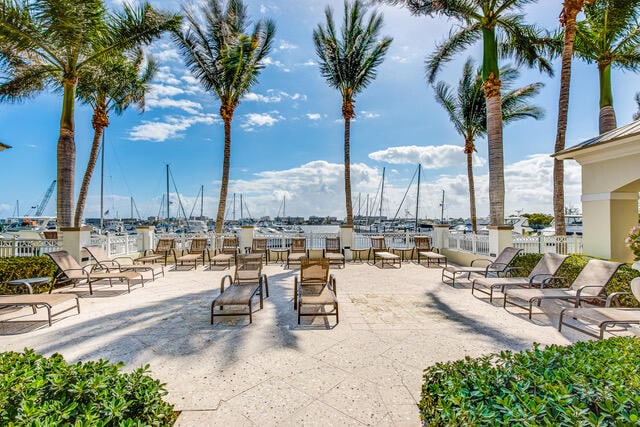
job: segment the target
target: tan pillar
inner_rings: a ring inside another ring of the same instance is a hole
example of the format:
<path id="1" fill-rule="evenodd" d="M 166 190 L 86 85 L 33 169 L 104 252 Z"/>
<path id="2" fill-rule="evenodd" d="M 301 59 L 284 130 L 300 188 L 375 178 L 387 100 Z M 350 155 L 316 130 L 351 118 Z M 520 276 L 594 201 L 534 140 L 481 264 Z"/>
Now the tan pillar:
<path id="1" fill-rule="evenodd" d="M 243 225 L 239 234 L 239 245 L 241 253 L 244 253 L 246 248 L 251 248 L 254 235 L 254 226 L 250 225 Z"/>
<path id="2" fill-rule="evenodd" d="M 92 227 L 82 227 L 78 228 L 72 227 L 64 227 L 59 229 L 59 231 L 62 235 L 62 248 L 66 251 L 81 264 L 85 263 L 89 261 L 89 255 L 82 248 L 90 245 L 90 234 L 92 230 Z"/>
<path id="3" fill-rule="evenodd" d="M 142 254 L 146 251 L 155 249 L 155 227 L 151 226 L 137 226 L 136 229 L 138 238 L 137 239 L 138 252 Z"/>
<path id="4" fill-rule="evenodd" d="M 434 225 L 434 227 L 431 241 L 431 245 L 435 248 L 440 249 L 444 249 L 448 248 L 449 240 L 449 226 L 444 224 L 440 224 L 438 225 Z"/>
<path id="5" fill-rule="evenodd" d="M 340 225 L 340 241 L 343 248 L 351 248 L 354 244 L 353 240 L 354 234 L 352 225 Z"/>
<path id="6" fill-rule="evenodd" d="M 513 226 L 488 226 L 489 234 L 489 257 L 497 257 L 502 250 L 507 247 L 513 246 L 513 236 L 512 234 L 513 230 Z"/>

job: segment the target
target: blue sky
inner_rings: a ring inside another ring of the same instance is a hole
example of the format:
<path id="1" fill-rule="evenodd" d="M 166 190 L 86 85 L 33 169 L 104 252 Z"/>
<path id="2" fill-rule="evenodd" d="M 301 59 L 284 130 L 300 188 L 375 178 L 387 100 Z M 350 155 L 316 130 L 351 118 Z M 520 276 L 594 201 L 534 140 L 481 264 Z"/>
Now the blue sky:
<path id="1" fill-rule="evenodd" d="M 338 21 L 342 18 L 343 1 L 327 0 L 247 0 L 252 18 L 272 18 L 277 24 L 275 44 L 257 84 L 238 107 L 233 119 L 228 219 L 233 218 L 231 193 L 242 194 L 251 217 L 276 216 L 286 197 L 286 215 L 298 216 L 314 215 L 344 217 L 343 150 L 343 124 L 339 94 L 321 79 L 312 40 L 312 29 L 324 21 L 324 8 L 330 4 Z M 352 188 L 355 214 L 364 212 L 368 193 L 372 202 L 380 183 L 383 166 L 386 170 L 384 215 L 415 213 L 416 185 L 408 187 L 419 161 L 423 166 L 419 205 L 421 217 L 440 217 L 439 201 L 445 189 L 445 216 L 468 217 L 468 191 L 462 140 L 455 132 L 443 109 L 435 102 L 432 89 L 425 81 L 424 59 L 457 23 L 443 18 L 413 17 L 406 9 L 381 6 L 376 9 L 384 14 L 384 34 L 395 38 L 374 82 L 356 98 L 356 118 L 351 128 Z M 187 216 L 191 211 L 200 188 L 204 184 L 204 214 L 215 217 L 221 176 L 223 129 L 218 113 L 219 103 L 202 89 L 185 69 L 179 54 L 168 38 L 155 42 L 149 49 L 161 67 L 152 87 L 144 114 L 132 109 L 121 116 L 112 116 L 106 132 L 105 205 L 110 217 L 129 217 L 132 196 L 142 217 L 158 215 L 165 187 L 165 164 L 169 164 Z M 12 216 L 18 199 L 22 215 L 39 201 L 56 174 L 56 146 L 61 100 L 57 95 L 44 94 L 20 104 L 0 104 L 0 140 L 14 148 L 0 152 L 0 217 Z M 542 121 L 526 120 L 506 126 L 504 133 L 506 212 L 552 212 L 551 157 L 555 140 L 560 64 L 556 60 L 554 78 L 523 68 L 519 84 L 541 81 L 545 86 L 536 101 L 547 113 Z M 596 67 L 574 60 L 567 143 L 568 147 L 598 134 L 598 84 Z M 636 107 L 633 96 L 640 89 L 636 75 L 613 70 L 614 103 L 619 126 L 630 122 Z M 76 196 L 87 160 L 92 136 L 91 110 L 78 104 L 76 112 Z M 478 151 L 475 168 L 478 214 L 488 215 L 487 147 L 485 139 L 476 141 Z M 527 21 L 555 29 L 561 4 L 551 0 L 543 0 L 525 9 Z M 580 208 L 580 167 L 571 161 L 566 166 L 566 205 Z M 469 55 L 480 61 L 480 44 L 445 66 L 438 79 L 455 84 Z M 99 217 L 99 166 L 91 185 L 85 217 Z M 157 7 L 178 11 L 179 1 L 151 1 Z M 53 198 L 44 214 L 56 214 Z M 177 201 L 172 183 L 171 200 Z M 241 216 L 238 201 L 235 217 Z M 399 204 L 407 191 L 405 204 Z"/>

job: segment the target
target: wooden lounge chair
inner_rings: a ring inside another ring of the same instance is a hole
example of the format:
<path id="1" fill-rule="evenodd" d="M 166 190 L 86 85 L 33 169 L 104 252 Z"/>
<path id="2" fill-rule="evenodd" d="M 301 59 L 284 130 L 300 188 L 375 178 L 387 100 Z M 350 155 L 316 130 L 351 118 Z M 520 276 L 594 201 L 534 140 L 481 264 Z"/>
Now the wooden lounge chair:
<path id="1" fill-rule="evenodd" d="M 156 276 L 161 274 L 164 278 L 164 269 L 163 265 L 159 265 L 153 264 L 149 265 L 141 264 L 135 264 L 133 257 L 123 256 L 109 258 L 104 249 L 100 246 L 86 246 L 84 248 L 95 261 L 100 269 L 107 271 L 115 270 L 118 271 L 150 272 L 152 276 L 152 280 L 155 280 Z"/>
<path id="2" fill-rule="evenodd" d="M 245 255 L 239 255 L 236 257 L 235 272 L 233 278 L 229 275 L 226 275 L 222 278 L 220 288 L 220 295 L 214 299 L 211 305 L 211 324 L 213 324 L 215 316 L 225 316 L 248 315 L 250 323 L 252 323 L 252 299 L 258 293 L 260 300 L 260 308 L 263 309 L 263 292 L 266 291 L 266 297 L 269 297 L 268 281 L 267 276 L 261 273 L 262 269 L 262 260 Z M 248 307 L 248 312 L 223 312 L 225 306 L 234 306 L 232 305 Z M 217 312 L 214 307 L 220 307 Z M 228 281 L 228 286 L 224 286 Z"/>
<path id="3" fill-rule="evenodd" d="M 72 283 L 74 287 L 78 285 L 87 284 L 89 287 L 90 294 L 94 294 L 92 284 L 97 281 L 108 280 L 111 287 L 113 280 L 118 280 L 119 282 L 126 281 L 128 292 L 130 292 L 131 284 L 131 280 L 140 279 L 141 285 L 144 286 L 144 280 L 142 274 L 138 272 L 129 271 L 113 272 L 100 272 L 92 271 L 92 266 L 88 266 L 82 267 L 66 250 L 52 252 L 46 253 L 58 267 L 60 271 L 55 277 L 49 292 L 51 293 L 55 283 L 63 283 L 68 282 Z"/>
<path id="4" fill-rule="evenodd" d="M 231 262 L 235 260 L 236 255 L 239 254 L 239 244 L 237 236 L 224 236 L 222 239 L 222 243 L 220 248 L 216 250 L 217 253 L 211 258 L 210 256 L 210 268 L 220 263 L 226 264 L 228 269 L 231 266 Z"/>
<path id="5" fill-rule="evenodd" d="M 431 262 L 435 262 L 440 267 L 443 263 L 446 268 L 447 264 L 447 259 L 445 255 L 439 253 L 439 249 L 431 247 L 431 241 L 430 237 L 426 236 L 414 236 L 414 240 L 415 248 L 414 250 L 417 254 L 417 263 L 420 264 L 422 258 L 426 259 L 427 263 L 427 267 L 430 267 Z"/>
<path id="6" fill-rule="evenodd" d="M 559 269 L 568 257 L 567 255 L 552 253 L 545 253 L 527 277 L 488 277 L 477 278 L 472 281 L 472 294 L 476 291 L 489 295 L 490 301 L 492 303 L 493 291 L 499 288 L 503 294 L 506 287 L 517 287 L 530 288 L 536 286 L 540 286 L 544 282 L 553 279 Z M 513 274 L 513 272 L 519 270 L 515 267 L 508 267 L 508 274 Z"/>
<path id="7" fill-rule="evenodd" d="M 400 268 L 402 264 L 402 259 L 399 255 L 389 252 L 386 243 L 385 238 L 380 236 L 370 237 L 371 243 L 371 248 L 369 252 L 373 254 L 373 264 L 375 265 L 377 260 L 381 260 L 381 268 L 384 268 L 385 261 L 393 265 L 397 263 Z"/>
<path id="8" fill-rule="evenodd" d="M 167 265 L 169 255 L 173 255 L 174 261 L 176 257 L 175 252 L 175 240 L 172 238 L 159 238 L 155 250 L 145 250 L 143 256 L 136 259 L 134 261 L 144 264 L 148 262 L 153 263 L 159 260 L 164 260 L 164 265 Z"/>
<path id="9" fill-rule="evenodd" d="M 333 264 L 342 265 L 342 267 L 345 267 L 345 257 L 344 250 L 341 246 L 340 241 L 340 237 L 325 237 L 325 247 L 323 251 L 323 257 L 329 259 L 330 266 L 333 262 Z"/>
<path id="10" fill-rule="evenodd" d="M 601 260 L 591 259 L 580 272 L 569 288 L 546 288 L 542 287 L 538 289 L 507 289 L 504 294 L 503 307 L 508 303 L 528 310 L 529 319 L 531 319 L 532 312 L 532 308 L 534 301 L 539 306 L 543 300 L 550 299 L 574 301 L 574 306 L 579 307 L 582 301 L 606 300 L 600 295 L 607 284 L 621 265 L 621 263 Z M 529 305 L 523 305 L 513 301 L 515 300 L 525 300 Z"/>
<path id="11" fill-rule="evenodd" d="M 56 316 L 73 309 L 76 308 L 79 315 L 80 312 L 80 307 L 78 297 L 77 295 L 68 293 L 58 293 L 54 294 L 32 294 L 4 295 L 0 296 L 0 308 L 13 306 L 22 307 L 28 306 L 32 307 L 34 315 L 36 312 L 36 308 L 43 307 L 47 309 L 49 326 L 52 326 L 52 317 Z M 52 312 L 52 308 L 57 305 L 61 304 L 74 299 L 76 304 L 54 314 Z"/>
<path id="12" fill-rule="evenodd" d="M 194 270 L 197 269 L 198 260 L 202 260 L 202 264 L 204 267 L 205 259 L 205 255 L 209 255 L 210 260 L 210 256 L 207 247 L 208 242 L 208 238 L 204 237 L 205 238 L 195 238 L 191 239 L 190 245 L 188 253 L 176 258 L 176 268 L 179 262 L 181 266 L 186 262 L 188 263 L 193 262 L 194 264 Z"/>
<path id="13" fill-rule="evenodd" d="M 269 253 L 267 243 L 267 239 L 262 237 L 255 238 L 255 236 L 252 240 L 252 245 L 250 249 L 250 254 L 260 254 L 264 260 L 267 265 L 269 261 Z"/>
<path id="14" fill-rule="evenodd" d="M 517 255 L 522 251 L 514 247 L 505 247 L 494 261 L 487 259 L 476 259 L 471 262 L 471 266 L 448 266 L 443 268 L 441 279 L 443 283 L 450 283 L 454 288 L 457 275 L 467 275 L 467 279 L 471 279 L 471 274 L 478 274 L 488 278 L 491 275 L 499 276 L 500 274 L 504 274 Z M 474 264 L 482 262 L 487 263 L 485 266 L 478 266 Z"/>
<path id="15" fill-rule="evenodd" d="M 318 316 L 317 312 L 303 312 L 303 306 L 307 305 L 323 307 L 329 305 L 333 306 L 333 310 L 329 312 L 324 311 L 322 315 L 336 317 L 336 324 L 339 323 L 339 316 L 338 303 L 336 293 L 336 281 L 334 276 L 329 274 L 329 259 L 325 258 L 317 259 L 301 258 L 300 279 L 296 276 L 294 279 L 294 310 L 297 310 L 299 325 L 301 316 Z"/>
<path id="16" fill-rule="evenodd" d="M 303 258 L 307 257 L 306 241 L 306 237 L 293 237 L 291 240 L 291 246 L 287 255 L 287 259 L 286 268 L 289 268 L 290 263 L 300 263 Z"/>

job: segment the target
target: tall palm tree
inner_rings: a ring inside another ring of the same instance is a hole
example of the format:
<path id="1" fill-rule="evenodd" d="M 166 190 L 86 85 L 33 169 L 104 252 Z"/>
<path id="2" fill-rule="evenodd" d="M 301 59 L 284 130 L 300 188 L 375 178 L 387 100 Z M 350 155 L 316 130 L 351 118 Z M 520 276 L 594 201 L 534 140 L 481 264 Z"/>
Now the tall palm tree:
<path id="1" fill-rule="evenodd" d="M 71 226 L 73 222 L 74 180 L 76 150 L 74 136 L 74 111 L 77 85 L 86 69 L 107 52 L 117 49 L 122 50 L 150 42 L 161 35 L 163 31 L 178 26 L 180 21 L 177 15 L 158 12 L 147 3 L 135 8 L 125 5 L 120 12 L 108 13 L 101 0 L 85 0 L 78 2 L 59 0 L 0 0 L 0 52 L 11 52 L 10 63 L 11 72 L 8 79 L 0 85 L 0 100 L 18 100 L 47 88 L 62 87 L 62 107 L 57 152 L 57 218 L 59 227 Z"/>
<path id="2" fill-rule="evenodd" d="M 231 146 L 231 124 L 235 110 L 241 99 L 257 81 L 257 77 L 264 66 L 263 60 L 270 52 L 275 32 L 275 23 L 270 20 L 261 20 L 255 23 L 252 30 L 248 33 L 250 22 L 243 0 L 229 0 L 225 10 L 219 0 L 209 0 L 201 9 L 202 20 L 191 10 L 184 9 L 187 25 L 186 30 L 174 32 L 174 38 L 181 52 L 187 67 L 204 88 L 221 102 L 219 112 L 224 124 L 224 153 L 219 202 L 216 219 L 216 233 L 222 232 L 228 187 Z"/>
<path id="3" fill-rule="evenodd" d="M 157 66 L 151 57 L 145 63 L 143 51 L 138 48 L 135 52 L 121 53 L 115 51 L 111 54 L 106 55 L 95 65 L 91 69 L 87 76 L 79 81 L 77 93 L 78 98 L 93 109 L 92 125 L 94 132 L 89 158 L 78 197 L 75 214 L 74 227 L 80 227 L 89 186 L 98 156 L 104 129 L 109 126 L 109 114 L 112 112 L 120 116 L 131 104 L 136 104 L 140 111 L 144 110 L 144 100 L 150 82 L 157 70 Z"/>
<path id="4" fill-rule="evenodd" d="M 634 97 L 636 104 L 638 108 L 638 112 L 637 110 L 633 115 L 633 120 L 637 120 L 640 119 L 640 92 L 637 92 Z"/>
<path id="5" fill-rule="evenodd" d="M 556 152 L 562 151 L 565 147 L 571 75 L 571 63 L 576 31 L 576 17 L 586 3 L 590 3 L 596 0 L 564 0 L 563 7 L 560 17 L 560 22 L 564 29 L 564 33 L 561 60 L 561 68 L 559 101 L 556 139 L 554 148 Z M 553 204 L 555 231 L 555 235 L 566 235 L 566 226 L 564 212 L 564 161 L 554 158 L 553 173 Z"/>
<path id="6" fill-rule="evenodd" d="M 344 132 L 344 162 L 346 213 L 347 225 L 353 225 L 353 219 L 350 174 L 350 122 L 355 117 L 354 104 L 354 97 L 363 90 L 375 79 L 377 67 L 381 64 L 392 41 L 390 37 L 378 38 L 383 24 L 382 14 L 372 13 L 364 24 L 366 8 L 361 0 L 355 0 L 351 5 L 345 0 L 344 7 L 344 19 L 340 34 L 336 32 L 333 17 L 333 13 L 330 7 L 325 8 L 326 25 L 320 24 L 313 32 L 313 38 L 317 55 L 319 59 L 321 73 L 331 87 L 338 89 L 342 97 L 342 114 L 345 123 Z"/>
<path id="7" fill-rule="evenodd" d="M 617 128 L 616 119 L 613 105 L 611 79 L 611 67 L 615 66 L 625 70 L 636 71 L 640 70 L 640 23 L 637 19 L 640 15 L 640 0 L 601 0 L 584 7 L 585 20 L 577 23 L 574 51 L 577 56 L 589 63 L 596 63 L 599 71 L 600 97 L 599 130 L 601 134 Z"/>
<path id="8" fill-rule="evenodd" d="M 475 71 L 474 61 L 469 57 L 464 66 L 462 76 L 455 91 L 444 81 L 438 81 L 434 87 L 437 102 L 443 106 L 456 130 L 464 139 L 464 152 L 466 156 L 470 203 L 470 215 L 473 232 L 477 232 L 475 196 L 472 155 L 476 151 L 474 142 L 476 138 L 484 137 L 487 132 L 487 114 L 486 101 L 483 95 L 481 70 Z M 514 68 L 507 66 L 500 68 L 500 73 L 502 85 L 502 115 L 503 123 L 507 124 L 525 118 L 541 119 L 544 115 L 543 110 L 539 107 L 529 104 L 529 100 L 540 93 L 543 83 L 536 82 L 516 89 L 510 90 L 511 85 L 519 78 L 519 72 Z"/>
<path id="9" fill-rule="evenodd" d="M 499 66 L 499 57 L 512 57 L 518 65 L 537 66 L 540 70 L 552 74 L 551 66 L 545 57 L 550 41 L 537 27 L 524 24 L 522 7 L 536 0 L 376 0 L 381 2 L 404 5 L 415 15 L 442 15 L 459 21 L 462 25 L 445 40 L 427 60 L 427 73 L 429 82 L 433 83 L 443 64 L 451 60 L 454 56 L 479 40 L 483 41 L 483 54 L 482 67 L 483 89 L 487 105 L 487 126 L 489 154 L 489 179 L 490 225 L 500 225 L 504 223 L 504 177 L 501 92 L 501 84 Z"/>

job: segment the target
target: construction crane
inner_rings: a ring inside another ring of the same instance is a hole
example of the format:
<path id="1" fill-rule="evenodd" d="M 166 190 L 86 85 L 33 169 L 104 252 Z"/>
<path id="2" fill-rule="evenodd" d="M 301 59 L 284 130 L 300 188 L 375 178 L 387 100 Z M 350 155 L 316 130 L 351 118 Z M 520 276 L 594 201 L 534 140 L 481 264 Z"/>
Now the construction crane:
<path id="1" fill-rule="evenodd" d="M 41 216 L 49 201 L 53 193 L 56 184 L 56 180 L 53 180 L 46 192 L 37 208 L 36 213 L 35 211 L 35 216 Z"/>

